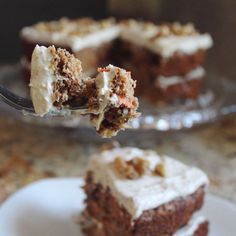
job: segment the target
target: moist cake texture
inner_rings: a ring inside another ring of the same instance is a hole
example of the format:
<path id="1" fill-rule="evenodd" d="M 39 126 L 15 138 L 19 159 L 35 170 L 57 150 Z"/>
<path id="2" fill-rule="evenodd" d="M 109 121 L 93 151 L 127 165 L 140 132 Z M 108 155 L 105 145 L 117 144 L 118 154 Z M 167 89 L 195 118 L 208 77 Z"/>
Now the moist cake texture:
<path id="1" fill-rule="evenodd" d="M 60 108 L 67 103 L 69 104 L 69 101 L 73 100 L 73 97 L 77 97 L 81 93 L 84 82 L 82 78 L 82 71 L 81 62 L 71 54 L 70 54 L 65 50 L 61 49 L 57 49 L 53 46 L 49 47 L 50 48 L 36 46 L 32 56 L 31 75 L 30 85 L 31 91 L 31 95 L 36 113 L 42 116 L 48 113 L 52 112 L 56 112 L 57 108 Z"/>
<path id="2" fill-rule="evenodd" d="M 97 92 L 95 101 L 96 107 L 97 105 L 98 114 L 94 114 L 92 117 L 92 121 L 95 125 L 98 132 L 105 136 L 110 136 L 110 132 L 116 132 L 127 127 L 127 121 L 136 117 L 139 115 L 136 111 L 138 105 L 138 101 L 136 97 L 134 97 L 134 89 L 136 85 L 135 81 L 131 77 L 131 73 L 125 70 L 115 66 L 111 65 L 103 68 L 98 68 L 98 74 L 95 80 L 96 88 Z M 111 127 L 108 130 L 107 127 Z"/>
<path id="3" fill-rule="evenodd" d="M 95 76 L 97 67 L 104 67 L 108 64 L 111 63 L 130 71 L 137 82 L 137 94 L 150 100 L 156 103 L 161 102 L 172 103 L 177 100 L 196 99 L 203 89 L 204 83 L 202 75 L 190 83 L 189 75 L 204 63 L 206 51 L 213 46 L 213 42 L 211 36 L 207 33 L 202 34 L 191 24 L 170 23 L 156 24 L 149 22 L 138 21 L 133 19 L 125 20 L 118 22 L 113 18 L 97 21 L 90 18 L 85 18 L 72 20 L 64 18 L 57 21 L 45 22 L 41 22 L 32 26 L 23 28 L 21 32 L 21 36 L 24 50 L 24 56 L 22 59 L 22 63 L 26 76 L 30 66 L 32 52 L 36 44 L 48 46 L 54 44 L 56 48 L 61 47 L 65 48 L 82 61 L 85 75 Z M 182 82 L 174 88 L 175 93 L 172 99 L 171 95 L 173 88 L 173 77 L 181 77 Z M 158 77 L 166 78 L 165 89 L 161 86 L 155 86 L 155 82 Z"/>
<path id="4" fill-rule="evenodd" d="M 207 235 L 208 221 L 203 217 L 198 215 L 197 211 L 202 207 L 205 192 L 205 188 L 208 184 L 208 178 L 202 171 L 196 168 L 187 166 L 169 157 L 157 155 L 154 151 L 146 150 L 146 151 L 135 148 L 114 148 L 116 149 L 104 151 L 100 154 L 92 156 L 89 164 L 85 187 L 85 191 L 87 195 L 86 204 L 82 226 L 86 235 L 117 235 L 153 236 L 180 235 Z"/>
<path id="5" fill-rule="evenodd" d="M 94 78 L 87 77 L 83 74 L 82 69 L 81 62 L 66 50 L 58 48 L 58 50 L 53 46 L 47 48 L 43 46 L 36 46 L 32 56 L 31 82 L 30 83 L 32 100 L 37 114 L 41 116 L 52 113 L 61 114 L 65 114 L 71 112 L 70 107 L 75 105 L 84 107 L 84 109 L 75 111 L 78 115 L 89 115 L 92 122 L 95 126 L 97 131 L 104 137 L 110 137 L 117 134 L 117 132 L 127 127 L 128 121 L 138 116 L 137 110 L 138 106 L 138 101 L 134 94 L 135 82 L 131 77 L 131 73 L 118 67 L 111 65 L 103 68 L 99 68 L 97 76 Z"/>

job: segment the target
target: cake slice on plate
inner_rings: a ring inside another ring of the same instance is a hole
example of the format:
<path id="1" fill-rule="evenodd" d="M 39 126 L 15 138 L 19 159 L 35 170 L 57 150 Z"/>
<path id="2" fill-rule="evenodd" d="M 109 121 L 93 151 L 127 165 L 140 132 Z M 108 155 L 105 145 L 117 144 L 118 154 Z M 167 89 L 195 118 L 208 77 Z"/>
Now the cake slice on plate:
<path id="1" fill-rule="evenodd" d="M 138 100 L 134 95 L 135 81 L 131 78 L 131 74 L 123 69 L 110 65 L 103 68 L 98 68 L 98 75 L 94 78 L 87 77 L 83 75 L 81 63 L 77 58 L 64 49 L 57 49 L 53 46 L 48 47 L 40 46 L 36 46 L 32 55 L 30 89 L 31 87 L 31 95 L 35 110 L 38 115 L 43 116 L 48 114 L 65 115 L 71 113 L 71 107 L 83 107 L 83 109 L 75 110 L 74 113 L 81 115 L 90 115 L 91 120 L 100 134 L 105 137 L 116 135 L 119 130 L 126 128 L 129 120 L 138 116 L 137 110 L 138 106 Z"/>
<path id="2" fill-rule="evenodd" d="M 158 236 L 206 236 L 208 232 L 208 221 L 204 217 L 199 215 L 198 211 L 203 205 L 205 190 L 208 184 L 208 178 L 202 171 L 197 168 L 185 165 L 167 156 L 160 156 L 154 151 L 126 147 L 128 148 L 115 148 L 111 150 L 106 150 L 91 157 L 86 178 L 86 183 L 84 188 L 87 195 L 86 206 L 81 224 L 85 235 L 90 236 Z"/>

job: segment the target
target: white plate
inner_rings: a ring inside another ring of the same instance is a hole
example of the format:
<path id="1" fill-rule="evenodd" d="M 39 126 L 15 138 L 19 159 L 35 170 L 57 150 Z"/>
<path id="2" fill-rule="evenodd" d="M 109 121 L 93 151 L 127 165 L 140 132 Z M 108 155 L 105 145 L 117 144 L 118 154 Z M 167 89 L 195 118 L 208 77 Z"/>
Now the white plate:
<path id="1" fill-rule="evenodd" d="M 0 235 L 5 236 L 79 236 L 81 235 L 78 224 L 76 224 L 76 218 L 83 208 L 84 193 L 81 187 L 83 184 L 83 179 L 79 178 L 57 179 L 50 179 L 39 181 L 28 186 L 19 191 L 7 200 L 0 208 Z M 202 212 L 210 221 L 210 236 L 236 236 L 236 206 L 228 201 L 210 194 L 207 194 L 206 201 Z"/>

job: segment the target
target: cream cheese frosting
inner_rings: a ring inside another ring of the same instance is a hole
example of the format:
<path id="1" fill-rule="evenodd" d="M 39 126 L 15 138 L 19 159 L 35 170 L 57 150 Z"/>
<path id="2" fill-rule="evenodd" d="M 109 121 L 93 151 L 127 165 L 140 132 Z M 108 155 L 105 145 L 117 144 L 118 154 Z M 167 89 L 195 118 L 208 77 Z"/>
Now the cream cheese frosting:
<path id="1" fill-rule="evenodd" d="M 36 113 L 42 116 L 56 109 L 53 106 L 53 82 L 57 80 L 58 78 L 53 74 L 53 70 L 49 69 L 53 58 L 51 54 L 49 49 L 43 46 L 41 46 L 41 47 L 37 45 L 34 50 L 33 55 L 32 53 L 31 74 L 30 87 L 31 95 L 33 103 Z"/>
<path id="2" fill-rule="evenodd" d="M 131 28 L 123 28 L 121 31 L 120 37 L 124 40 L 128 41 L 142 47 L 144 47 L 160 55 L 165 58 L 168 58 L 172 56 L 176 53 L 191 54 L 195 53 L 199 50 L 205 50 L 213 46 L 213 41 L 210 35 L 208 34 L 185 35 L 178 35 L 161 36 L 156 38 L 155 40 L 146 36 L 148 35 L 144 33 L 140 30 L 134 30 Z"/>
<path id="3" fill-rule="evenodd" d="M 148 49 L 160 55 L 164 58 L 168 58 L 172 56 L 176 53 L 191 54 L 195 53 L 199 50 L 205 50 L 213 46 L 213 42 L 212 38 L 208 33 L 202 34 L 198 33 L 192 24 L 181 25 L 177 23 L 158 25 L 148 22 L 141 22 L 133 20 L 123 21 L 120 25 L 121 29 L 120 37 L 124 40 Z"/>
<path id="4" fill-rule="evenodd" d="M 208 178 L 200 169 L 185 165 L 178 161 L 167 156 L 159 156 L 156 152 L 148 150 L 143 150 L 136 148 L 126 147 L 128 148 L 116 148 L 112 150 L 103 151 L 101 154 L 96 154 L 91 157 L 88 169 L 93 172 L 95 183 L 100 183 L 105 187 L 109 187 L 111 192 L 122 206 L 124 206 L 131 215 L 133 219 L 138 218 L 145 210 L 149 210 L 171 201 L 179 197 L 183 197 L 192 194 L 200 187 L 208 185 Z M 153 170 L 157 164 L 162 163 L 164 164 L 166 173 L 165 177 L 149 175 L 144 175 L 137 179 L 132 179 L 121 178 L 113 167 L 112 164 L 117 157 L 119 157 L 126 161 L 129 161 L 137 157 L 142 158 L 148 161 L 150 170 Z"/>
<path id="5" fill-rule="evenodd" d="M 36 41 L 42 43 L 50 44 L 54 44 L 62 46 L 71 48 L 74 53 L 82 49 L 90 47 L 95 47 L 100 45 L 103 43 L 108 42 L 112 40 L 118 36 L 120 30 L 118 26 L 114 24 L 112 20 L 94 21 L 92 19 L 88 19 L 70 20 L 66 18 L 63 18 L 58 21 L 47 22 L 43 22 L 39 23 L 32 27 L 26 27 L 21 31 L 21 35 L 31 41 Z"/>
<path id="6" fill-rule="evenodd" d="M 124 21 L 120 23 L 116 23 L 114 19 L 108 19 L 97 21 L 87 18 L 72 20 L 65 18 L 63 18 L 57 21 L 42 22 L 32 26 L 23 28 L 20 35 L 30 41 L 35 41 L 40 43 L 53 44 L 71 48 L 74 53 L 84 48 L 95 47 L 118 38 L 122 39 L 146 48 L 160 55 L 165 58 L 169 58 L 176 53 L 192 54 L 200 50 L 205 50 L 213 46 L 213 41 L 210 35 L 206 33 L 204 35 L 197 32 L 193 25 L 189 24 L 185 25 L 180 25 L 179 23 L 175 23 L 163 25 L 157 25 L 153 23 L 133 20 Z"/>
<path id="7" fill-rule="evenodd" d="M 195 214 L 190 220 L 187 225 L 182 228 L 176 232 L 173 236 L 190 236 L 194 235 L 194 234 L 200 225 L 206 221 L 206 218 L 203 216 L 201 216 L 197 214 Z"/>
<path id="8" fill-rule="evenodd" d="M 184 76 L 167 76 L 169 77 L 163 76 L 158 76 L 155 81 L 155 85 L 162 88 L 166 88 L 169 86 L 184 82 L 198 79 L 202 79 L 205 75 L 206 73 L 204 68 L 200 66 L 191 71 L 187 74 Z"/>

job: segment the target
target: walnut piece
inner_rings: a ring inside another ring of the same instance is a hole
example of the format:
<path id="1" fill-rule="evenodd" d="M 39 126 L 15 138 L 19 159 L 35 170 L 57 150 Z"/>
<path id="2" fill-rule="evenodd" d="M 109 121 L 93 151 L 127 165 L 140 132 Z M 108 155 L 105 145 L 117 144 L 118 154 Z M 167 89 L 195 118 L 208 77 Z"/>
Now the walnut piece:
<path id="1" fill-rule="evenodd" d="M 154 172 L 155 174 L 160 176 L 163 177 L 166 175 L 165 167 L 163 163 L 158 163 L 160 164 L 157 164 L 154 170 Z"/>
<path id="2" fill-rule="evenodd" d="M 113 164 L 114 168 L 119 175 L 124 178 L 131 179 L 136 179 L 148 174 L 149 175 L 164 177 L 166 176 L 166 172 L 164 164 L 162 162 L 157 164 L 153 170 L 150 169 L 149 161 L 139 157 L 136 157 L 128 161 L 126 161 L 121 157 L 117 156 L 114 161 Z"/>
<path id="3" fill-rule="evenodd" d="M 116 158 L 114 161 L 114 166 L 116 171 L 123 177 L 130 179 L 136 179 L 147 173 L 149 164 L 148 161 L 142 159 L 138 157 L 133 159 L 129 161 L 125 161 L 120 157 L 116 157 Z"/>

